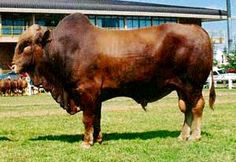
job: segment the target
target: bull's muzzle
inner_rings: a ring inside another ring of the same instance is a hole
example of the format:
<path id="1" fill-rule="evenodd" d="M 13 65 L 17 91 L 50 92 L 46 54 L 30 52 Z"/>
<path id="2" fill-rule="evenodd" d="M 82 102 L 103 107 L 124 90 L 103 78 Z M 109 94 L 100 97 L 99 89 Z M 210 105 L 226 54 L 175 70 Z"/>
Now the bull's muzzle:
<path id="1" fill-rule="evenodd" d="M 14 64 L 9 68 L 16 73 L 18 73 L 17 67 L 18 66 Z"/>
<path id="2" fill-rule="evenodd" d="M 67 103 L 64 107 L 65 110 L 66 108 L 67 113 L 70 113 L 68 114 L 73 115 L 82 110 L 75 104 L 74 100 L 70 99 L 68 105 Z"/>
<path id="3" fill-rule="evenodd" d="M 70 113 L 68 114 L 73 115 L 81 111 L 80 108 L 76 107 L 72 109 L 70 108 L 71 109 L 66 109 L 67 113 Z"/>

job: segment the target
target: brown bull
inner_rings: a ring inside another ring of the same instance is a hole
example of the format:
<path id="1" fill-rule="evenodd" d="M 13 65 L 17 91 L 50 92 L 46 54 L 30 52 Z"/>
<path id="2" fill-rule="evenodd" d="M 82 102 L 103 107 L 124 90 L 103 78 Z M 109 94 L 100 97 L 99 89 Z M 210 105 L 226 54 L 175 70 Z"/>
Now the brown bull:
<path id="1" fill-rule="evenodd" d="M 9 79 L 3 79 L 1 80 L 0 81 L 0 94 L 3 96 L 11 95 L 11 80 Z"/>
<path id="2" fill-rule="evenodd" d="M 27 89 L 28 84 L 26 80 L 24 79 L 19 78 L 17 81 L 17 90 L 18 92 L 16 93 L 23 95 L 25 92 L 26 87 Z"/>
<path id="3" fill-rule="evenodd" d="M 12 81 L 11 79 L 11 89 L 10 87 L 11 91 L 11 95 L 17 95 L 18 93 L 18 88 L 19 84 L 18 86 L 18 80 L 17 79 L 13 79 Z"/>
<path id="4" fill-rule="evenodd" d="M 85 129 L 83 146 L 88 147 L 95 141 L 102 142 L 102 137 L 100 125 L 101 111 L 101 103 L 113 97 L 122 96 L 130 97 L 139 103 L 144 107 L 149 103 L 157 100 L 167 95 L 173 91 L 177 91 L 179 98 L 179 108 L 185 115 L 183 127 L 179 138 L 182 140 L 199 140 L 201 137 L 201 122 L 204 105 L 204 100 L 202 94 L 203 86 L 212 68 L 213 54 L 210 40 L 208 34 L 200 27 L 193 25 L 167 24 L 155 27 L 124 31 L 97 28 L 90 24 L 86 16 L 76 13 L 64 18 L 52 32 L 37 25 L 33 25 L 25 32 L 21 35 L 16 47 L 13 62 L 13 67 L 16 72 L 28 72 L 33 79 L 40 81 L 52 94 L 55 100 L 60 103 L 69 113 L 73 114 L 80 110 L 83 110 L 83 121 Z M 213 106 L 215 98 L 215 91 L 213 85 L 210 91 L 210 106 Z"/>

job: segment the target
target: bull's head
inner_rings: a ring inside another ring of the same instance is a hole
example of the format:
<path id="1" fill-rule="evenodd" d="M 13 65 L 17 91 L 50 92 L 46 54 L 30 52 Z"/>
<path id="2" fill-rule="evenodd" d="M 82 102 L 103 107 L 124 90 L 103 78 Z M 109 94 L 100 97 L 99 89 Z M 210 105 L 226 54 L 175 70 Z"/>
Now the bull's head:
<path id="1" fill-rule="evenodd" d="M 34 70 L 35 70 L 35 66 L 36 62 L 41 60 L 43 53 L 43 48 L 46 44 L 48 42 L 49 34 L 50 36 L 50 31 L 45 28 L 41 27 L 38 25 L 32 25 L 24 32 L 22 34 L 19 38 L 18 42 L 16 46 L 12 64 L 13 64 L 12 69 L 13 70 L 17 73 L 26 72 L 30 72 Z"/>
<path id="2" fill-rule="evenodd" d="M 13 70 L 17 73 L 27 72 L 30 76 L 33 81 L 34 85 L 38 86 L 39 85 L 43 85 L 46 91 L 47 91 L 51 92 L 52 96 L 60 105 L 62 107 L 69 113 L 73 115 L 74 114 L 80 111 L 80 110 L 75 103 L 73 99 L 71 99 L 69 95 L 64 89 L 65 88 L 56 85 L 50 84 L 46 79 L 39 71 L 40 67 L 42 69 L 46 67 L 41 67 L 41 61 L 43 57 L 45 44 L 46 45 L 49 41 L 50 31 L 45 28 L 38 25 L 33 25 L 30 27 L 24 32 L 22 34 L 19 38 L 19 40 L 16 46 L 12 64 L 12 70 Z"/>

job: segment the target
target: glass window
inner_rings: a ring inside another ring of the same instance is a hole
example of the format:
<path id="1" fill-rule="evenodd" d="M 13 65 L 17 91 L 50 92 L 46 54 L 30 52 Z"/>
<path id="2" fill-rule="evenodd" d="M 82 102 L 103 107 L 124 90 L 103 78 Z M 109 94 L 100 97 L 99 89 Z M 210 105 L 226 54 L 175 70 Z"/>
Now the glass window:
<path id="1" fill-rule="evenodd" d="M 19 35 L 24 31 L 26 22 L 23 18 L 3 18 L 2 23 L 2 34 L 5 35 Z"/>
<path id="2" fill-rule="evenodd" d="M 167 23 L 176 23 L 177 21 L 177 19 L 175 18 L 156 18 L 156 17 L 152 19 L 152 24 L 153 26 L 162 24 Z"/>
<path id="3" fill-rule="evenodd" d="M 170 18 L 166 21 L 172 23 L 176 23 L 177 21 L 177 19 L 175 18 Z"/>
<path id="4" fill-rule="evenodd" d="M 102 27 L 106 27 L 110 28 L 114 27 L 118 27 L 119 25 L 118 19 L 110 17 L 104 17 L 102 20 Z"/>
<path id="5" fill-rule="evenodd" d="M 56 26 L 59 21 L 57 21 L 49 19 L 45 19 L 41 18 L 43 19 L 38 19 L 36 20 L 36 24 L 38 24 L 44 26 L 50 26 L 48 27 L 52 26 Z"/>
<path id="6" fill-rule="evenodd" d="M 147 28 L 149 26 L 151 26 L 151 18 L 146 18 L 146 24 Z"/>
<path id="7" fill-rule="evenodd" d="M 151 26 L 151 18 L 149 17 L 140 17 L 140 23 L 139 27 L 146 27 Z"/>
<path id="8" fill-rule="evenodd" d="M 36 23 L 37 24 L 41 26 L 45 26 L 46 25 L 45 20 L 37 20 Z"/>
<path id="9" fill-rule="evenodd" d="M 140 18 L 140 26 L 138 27 L 146 27 L 146 23 L 145 18 Z"/>
<path id="10" fill-rule="evenodd" d="M 165 19 L 161 18 L 160 17 L 159 22 L 160 24 L 164 24 L 166 22 Z"/>
<path id="11" fill-rule="evenodd" d="M 13 34 L 16 35 L 20 35 L 24 30 L 25 21 L 22 19 L 17 19 L 13 21 Z"/>
<path id="12" fill-rule="evenodd" d="M 127 17 L 127 22 L 126 20 L 127 24 L 127 28 L 138 28 L 151 26 L 152 23 L 151 18 L 152 17 Z"/>
<path id="13" fill-rule="evenodd" d="M 97 18 L 96 25 L 101 27 L 110 28 L 124 28 L 124 17 L 112 16 L 97 16 Z"/>
<path id="14" fill-rule="evenodd" d="M 139 21 L 138 17 L 127 17 L 127 28 L 139 28 Z"/>
<path id="15" fill-rule="evenodd" d="M 139 21 L 138 17 L 134 17 L 132 21 L 132 28 L 139 28 Z"/>
<path id="16" fill-rule="evenodd" d="M 2 22 L 2 34 L 5 35 L 11 35 L 12 31 L 13 21 L 12 19 L 3 19 Z"/>
<path id="17" fill-rule="evenodd" d="M 124 17 L 119 17 L 119 28 L 125 28 Z"/>
<path id="18" fill-rule="evenodd" d="M 160 23 L 158 19 L 159 18 L 153 18 L 152 23 L 153 27 L 154 26 L 160 25 Z"/>
<path id="19" fill-rule="evenodd" d="M 43 25 L 41 26 L 55 27 L 59 22 L 65 15 L 53 14 L 52 15 L 48 14 L 43 15 L 39 14 L 41 15 L 35 15 L 35 20 L 36 24 Z"/>
<path id="20" fill-rule="evenodd" d="M 126 21 L 127 25 L 127 28 L 132 28 L 133 26 L 132 17 L 127 17 Z"/>
<path id="21" fill-rule="evenodd" d="M 97 26 L 102 27 L 102 17 L 98 16 L 100 17 L 97 17 L 96 24 Z"/>
<path id="22" fill-rule="evenodd" d="M 90 21 L 93 25 L 96 25 L 96 17 L 94 16 L 88 16 L 88 17 Z"/>

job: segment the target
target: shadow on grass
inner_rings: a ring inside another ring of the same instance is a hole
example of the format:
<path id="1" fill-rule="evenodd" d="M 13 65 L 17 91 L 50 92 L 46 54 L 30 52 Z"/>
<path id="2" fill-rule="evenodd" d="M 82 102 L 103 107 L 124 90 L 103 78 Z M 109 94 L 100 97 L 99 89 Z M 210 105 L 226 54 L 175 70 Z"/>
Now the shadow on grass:
<path id="1" fill-rule="evenodd" d="M 8 138 L 3 136 L 2 138 L 0 135 L 0 141 L 10 141 L 12 140 Z"/>
<path id="2" fill-rule="evenodd" d="M 173 138 L 177 138 L 180 132 L 178 131 L 159 130 L 157 131 L 138 132 L 122 133 L 104 133 L 103 135 L 103 139 L 104 141 L 115 140 L 119 140 L 121 139 L 126 140 L 139 139 L 144 140 L 156 138 L 165 138 L 169 137 Z M 32 141 L 54 141 L 60 141 L 72 143 L 75 142 L 79 142 L 83 137 L 83 135 L 67 135 L 61 134 L 63 135 L 54 135 L 40 136 L 36 138 L 30 139 Z"/>
<path id="3" fill-rule="evenodd" d="M 156 138 L 165 138 L 169 137 L 174 138 L 178 136 L 179 135 L 179 131 L 173 131 L 163 130 L 160 130 L 156 131 L 140 132 L 136 132 L 120 133 L 105 133 L 104 136 L 104 140 L 117 140 L 122 139 L 126 140 L 135 139 L 140 139 L 144 140 Z"/>

